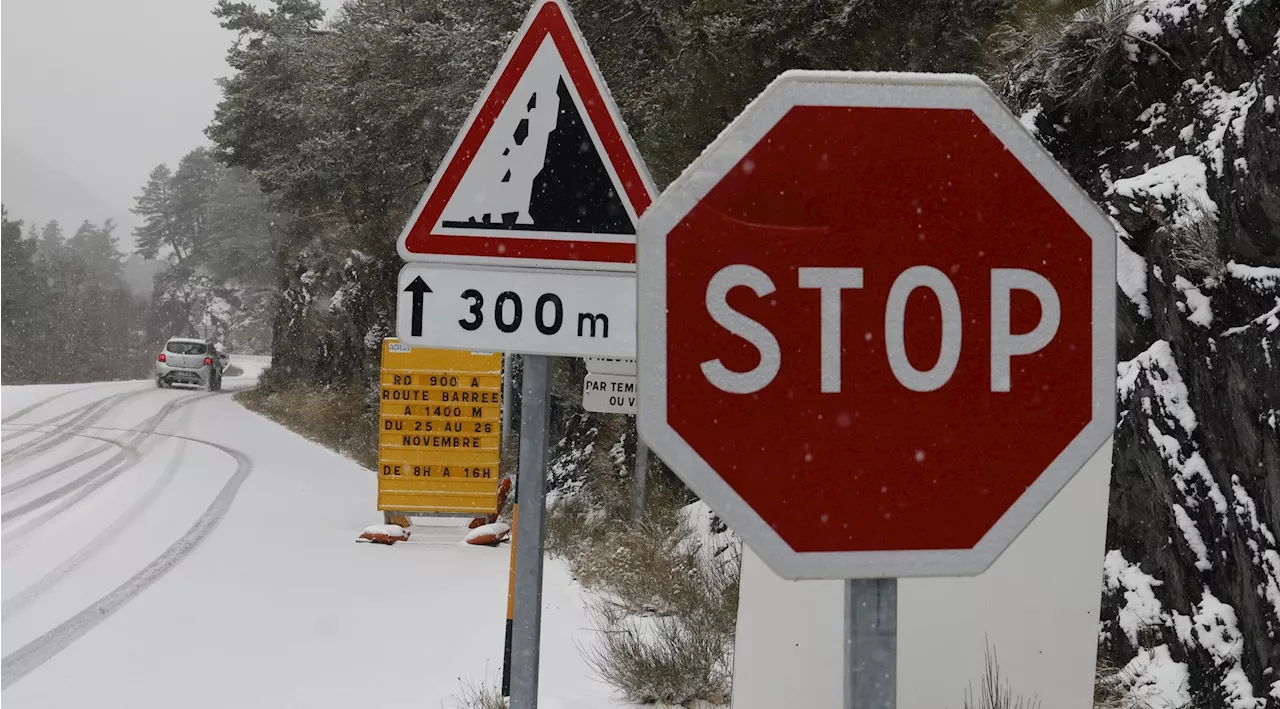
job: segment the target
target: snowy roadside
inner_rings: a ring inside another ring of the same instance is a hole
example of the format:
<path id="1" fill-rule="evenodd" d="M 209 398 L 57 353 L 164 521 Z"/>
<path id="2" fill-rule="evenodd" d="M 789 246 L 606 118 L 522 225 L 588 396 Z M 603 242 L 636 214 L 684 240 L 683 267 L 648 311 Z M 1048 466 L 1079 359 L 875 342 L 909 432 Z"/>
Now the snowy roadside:
<path id="1" fill-rule="evenodd" d="M 509 548 L 466 546 L 464 523 L 436 522 L 415 529 L 410 540 L 391 546 L 354 543 L 361 530 L 378 519 L 371 472 L 241 407 L 228 396 L 154 389 L 149 381 L 63 387 L 4 387 L 0 392 L 5 418 L 5 487 L 37 471 L 90 451 L 96 442 L 73 435 L 29 460 L 11 464 L 11 451 L 35 434 L 20 435 L 15 423 L 46 421 L 114 393 L 126 395 L 94 424 L 94 435 L 112 439 L 156 413 L 163 404 L 193 394 L 197 397 L 180 415 L 168 416 L 140 448 L 137 461 L 65 513 L 68 522 L 46 539 L 33 532 L 20 548 L 4 550 L 5 603 L 34 586 L 49 586 L 4 620 L 6 656 L 39 640 L 184 536 L 232 474 L 246 474 L 230 505 L 207 537 L 163 576 L 3 690 L 4 702 L 14 707 L 75 706 L 160 706 L 179 701 L 190 706 L 400 707 L 408 703 L 451 708 L 463 682 L 493 681 L 501 671 Z M 611 688 L 594 679 L 577 649 L 591 640 L 582 592 L 560 562 L 548 560 L 545 580 L 540 705 L 549 709 L 583 709 L 623 705 L 611 699 Z M 51 474 L 50 486 L 99 460 L 92 457 Z M 126 531 L 95 545 L 94 531 L 124 526 Z M 153 498 L 133 520 L 126 516 L 149 494 Z M 44 479 L 20 492 L 44 492 Z M 21 410 L 43 400 L 47 404 L 24 414 Z M 258 374 L 246 368 L 243 386 Z M 5 495 L 6 513 L 18 502 Z"/>

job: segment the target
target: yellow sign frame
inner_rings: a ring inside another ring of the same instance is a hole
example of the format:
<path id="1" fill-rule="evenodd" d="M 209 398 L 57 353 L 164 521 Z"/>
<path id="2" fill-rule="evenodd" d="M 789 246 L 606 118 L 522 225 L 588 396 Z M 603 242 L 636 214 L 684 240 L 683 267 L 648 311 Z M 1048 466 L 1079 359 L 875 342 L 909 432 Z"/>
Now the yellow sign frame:
<path id="1" fill-rule="evenodd" d="M 501 431 L 503 359 L 502 354 L 410 347 L 393 338 L 385 338 L 382 347 L 379 399 L 378 491 L 377 502 L 379 511 L 438 516 L 481 516 L 497 514 Z"/>

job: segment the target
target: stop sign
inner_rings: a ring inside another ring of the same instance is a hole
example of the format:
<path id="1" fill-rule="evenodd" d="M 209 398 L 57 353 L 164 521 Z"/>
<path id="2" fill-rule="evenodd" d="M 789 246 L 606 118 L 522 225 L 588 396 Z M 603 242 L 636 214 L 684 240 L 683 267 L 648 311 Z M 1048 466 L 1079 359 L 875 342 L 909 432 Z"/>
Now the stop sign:
<path id="1" fill-rule="evenodd" d="M 781 576 L 792 578 L 970 575 L 985 570 L 1107 439 L 1113 428 L 1115 247 L 1113 228 L 1092 202 L 978 79 L 970 76 L 788 72 L 771 84 L 652 206 L 640 221 L 640 433 L 658 454 Z"/>

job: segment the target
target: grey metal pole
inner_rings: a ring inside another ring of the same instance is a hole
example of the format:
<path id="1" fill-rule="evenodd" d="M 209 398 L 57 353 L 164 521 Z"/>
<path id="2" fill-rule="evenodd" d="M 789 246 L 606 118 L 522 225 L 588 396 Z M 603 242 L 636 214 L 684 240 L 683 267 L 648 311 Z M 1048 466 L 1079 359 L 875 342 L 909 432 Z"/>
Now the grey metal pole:
<path id="1" fill-rule="evenodd" d="M 525 355 L 524 360 L 517 502 L 519 506 L 516 534 L 520 540 L 515 552 L 515 584 L 510 709 L 537 709 L 543 569 L 543 543 L 548 444 L 550 389 L 550 358 L 542 355 Z"/>
<path id="2" fill-rule="evenodd" d="M 897 578 L 882 579 L 853 579 L 845 581 L 845 642 L 844 709 L 896 709 L 897 659 Z"/>
<path id="3" fill-rule="evenodd" d="M 632 521 L 637 524 L 642 520 L 645 500 L 648 458 L 649 450 L 647 444 L 638 438 L 635 459 L 635 476 L 632 494 Z"/>
<path id="4" fill-rule="evenodd" d="M 511 435 L 511 425 L 510 416 L 511 412 L 512 374 L 513 354 L 505 353 L 503 357 L 503 387 L 501 405 L 501 435 L 500 446 L 501 454 L 505 455 Z"/>

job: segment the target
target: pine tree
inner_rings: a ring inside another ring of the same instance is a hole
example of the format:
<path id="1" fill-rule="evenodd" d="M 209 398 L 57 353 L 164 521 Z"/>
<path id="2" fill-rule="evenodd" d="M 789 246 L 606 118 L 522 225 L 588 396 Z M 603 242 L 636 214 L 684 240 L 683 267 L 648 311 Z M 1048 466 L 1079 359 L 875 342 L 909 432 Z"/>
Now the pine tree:
<path id="1" fill-rule="evenodd" d="M 183 263 L 188 250 L 182 242 L 176 222 L 176 207 L 172 182 L 173 176 L 168 167 L 162 163 L 153 169 L 141 194 L 135 200 L 137 205 L 130 211 L 143 218 L 143 224 L 134 230 L 135 252 L 147 259 L 156 259 L 162 249 L 168 246 L 170 256 L 179 263 Z"/>
<path id="2" fill-rule="evenodd" d="M 207 213 L 212 194 L 220 180 L 221 173 L 226 170 L 214 160 L 207 148 L 197 148 L 183 157 L 171 179 L 170 192 L 177 241 L 184 245 L 187 254 L 203 252 L 207 237 Z"/>
<path id="3" fill-rule="evenodd" d="M 4 336 L 0 341 L 0 378 L 7 383 L 29 383 L 37 380 L 38 369 L 44 359 L 40 345 L 45 320 L 44 312 L 47 302 L 45 295 L 47 287 L 41 266 L 36 259 L 37 241 L 22 237 L 22 220 L 10 221 L 6 210 L 0 205 L 0 261 L 2 268 L 0 275 L 0 315 Z"/>
<path id="4" fill-rule="evenodd" d="M 56 259 L 62 252 L 65 244 L 62 229 L 57 220 L 51 220 L 46 223 L 41 231 L 37 249 L 40 256 L 46 259 Z"/>
<path id="5" fill-rule="evenodd" d="M 94 283 L 103 287 L 117 287 L 121 282 L 123 254 L 118 250 L 118 238 L 113 234 L 115 223 L 109 219 L 100 225 L 94 225 L 86 219 L 67 243 L 68 249 L 84 263 L 86 276 Z"/>

